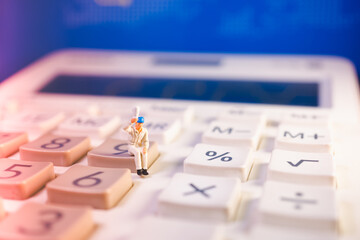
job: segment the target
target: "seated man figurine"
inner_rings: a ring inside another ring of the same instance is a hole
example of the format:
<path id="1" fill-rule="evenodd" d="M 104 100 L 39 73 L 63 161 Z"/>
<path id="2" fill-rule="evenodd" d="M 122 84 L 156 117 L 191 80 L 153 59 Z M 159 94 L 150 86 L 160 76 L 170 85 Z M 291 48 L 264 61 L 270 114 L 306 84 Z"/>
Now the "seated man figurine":
<path id="1" fill-rule="evenodd" d="M 131 122 L 128 126 L 123 129 L 131 135 L 128 147 L 128 152 L 132 155 L 134 155 L 135 164 L 136 166 L 138 176 L 144 175 L 148 175 L 147 166 L 147 155 L 149 144 L 148 132 L 146 128 L 143 128 L 144 117 L 138 117 L 138 113 L 137 116 L 132 118 Z"/>

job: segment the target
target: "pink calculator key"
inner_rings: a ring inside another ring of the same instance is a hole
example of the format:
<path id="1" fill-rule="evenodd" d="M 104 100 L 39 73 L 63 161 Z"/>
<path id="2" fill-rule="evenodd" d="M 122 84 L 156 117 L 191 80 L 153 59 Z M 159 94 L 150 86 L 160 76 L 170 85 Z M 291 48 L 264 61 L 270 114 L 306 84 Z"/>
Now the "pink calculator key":
<path id="1" fill-rule="evenodd" d="M 53 181 L 47 184 L 48 201 L 54 203 L 59 203 L 83 205 L 89 205 L 95 208 L 106 209 L 110 208 L 117 204 L 120 200 L 129 190 L 132 186 L 131 174 L 129 169 L 125 169 L 115 168 L 116 169 L 106 168 L 92 167 L 80 165 L 74 165 L 67 171 Z"/>
<path id="2" fill-rule="evenodd" d="M 0 239 L 37 240 L 83 240 L 89 237 L 94 228 L 94 223 L 92 219 L 92 215 L 91 208 L 85 207 L 74 207 L 28 202 L 16 212 L 10 215 L 0 222 Z"/>
<path id="3" fill-rule="evenodd" d="M 28 161 L 51 162 L 57 166 L 69 166 L 78 160 L 87 153 L 90 148 L 90 139 L 87 137 L 79 137 L 61 136 L 49 134 L 39 138 L 20 147 L 20 159 Z"/>
<path id="4" fill-rule="evenodd" d="M 0 158 L 5 157 L 7 157 L 17 152 L 20 146 L 28 142 L 28 137 L 27 133 L 23 132 L 13 133 L 15 132 L 9 133 L 11 132 L 0 132 Z"/>
<path id="5" fill-rule="evenodd" d="M 25 199 L 29 197 L 42 188 L 48 181 L 52 180 L 55 176 L 54 171 L 53 164 L 49 162 L 36 162 L 24 161 L 2 158 L 0 161 L 0 196 L 7 199 Z"/>
<path id="6" fill-rule="evenodd" d="M 126 141 L 114 139 L 107 139 L 103 144 L 92 150 L 87 154 L 88 162 L 89 166 L 103 167 L 114 168 L 127 168 L 131 170 L 131 172 L 136 172 L 134 157 L 127 152 L 128 145 Z M 156 142 L 150 142 L 149 146 L 148 155 L 148 169 L 152 165 L 159 155 L 157 144 Z"/>

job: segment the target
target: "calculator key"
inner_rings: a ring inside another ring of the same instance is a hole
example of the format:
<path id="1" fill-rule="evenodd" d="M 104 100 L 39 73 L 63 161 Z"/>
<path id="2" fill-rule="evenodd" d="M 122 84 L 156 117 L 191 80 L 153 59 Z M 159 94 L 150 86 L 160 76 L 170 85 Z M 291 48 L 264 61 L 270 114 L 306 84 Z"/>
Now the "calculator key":
<path id="1" fill-rule="evenodd" d="M 64 113 L 60 112 L 24 112 L 17 114 L 5 119 L 3 124 L 5 129 L 16 130 L 33 131 L 37 131 L 43 133 L 47 132 L 55 128 L 59 123 L 63 121 L 65 117 Z"/>
<path id="2" fill-rule="evenodd" d="M 0 158 L 5 157 L 7 157 L 17 152 L 20 146 L 28 142 L 28 137 L 27 133 L 23 132 L 14 133 L 6 132 L 0 132 Z"/>
<path id="3" fill-rule="evenodd" d="M 220 113 L 218 119 L 221 121 L 232 121 L 251 122 L 256 123 L 260 125 L 264 125 L 266 122 L 266 117 L 264 113 L 262 111 L 250 108 L 238 107 L 227 107 Z"/>
<path id="4" fill-rule="evenodd" d="M 157 240 L 183 240 L 187 239 L 200 240 L 218 240 L 223 239 L 223 232 L 220 226 L 215 225 L 189 221 L 176 220 L 172 219 L 168 219 L 156 217 L 147 217 L 139 223 L 139 227 L 140 231 L 135 232 L 130 240 L 142 240 L 146 239 Z"/>
<path id="5" fill-rule="evenodd" d="M 4 198 L 11 199 L 25 199 L 29 197 L 39 190 L 49 181 L 55 178 L 53 164 L 49 162 L 34 162 L 15 160 L 3 158 L 0 161 L 0 196 Z"/>
<path id="6" fill-rule="evenodd" d="M 328 187 L 306 186 L 294 184 L 267 182 L 264 188 L 264 192 L 260 204 L 260 210 L 261 218 L 264 223 L 275 224 L 286 226 L 292 226 L 308 228 L 323 229 L 331 230 L 336 229 L 337 221 L 337 211 L 335 201 L 335 189 Z"/>
<path id="7" fill-rule="evenodd" d="M 136 168 L 135 163 L 134 156 L 130 155 L 128 151 L 128 144 L 126 141 L 114 139 L 107 139 L 103 144 L 92 150 L 88 153 L 87 157 L 89 166 L 101 167 L 116 168 L 127 168 L 131 170 L 131 172 L 136 172 Z M 148 152 L 148 167 L 150 167 L 159 156 L 158 147 L 156 142 L 150 142 Z"/>
<path id="8" fill-rule="evenodd" d="M 241 123 L 221 121 L 213 121 L 207 131 L 203 134 L 202 138 L 202 142 L 204 143 L 217 145 L 236 146 L 240 146 L 257 147 L 260 135 L 261 128 L 258 124 L 248 123 Z"/>
<path id="9" fill-rule="evenodd" d="M 151 115 L 149 116 L 158 117 L 163 117 L 176 119 L 180 119 L 182 123 L 186 125 L 192 122 L 192 121 L 194 117 L 194 111 L 193 107 L 189 106 L 179 106 L 181 105 L 174 106 L 174 104 L 168 105 L 170 104 L 154 104 L 147 107 L 142 108 L 146 116 Z"/>
<path id="10" fill-rule="evenodd" d="M 233 177 L 237 177 L 241 179 L 241 181 L 246 181 L 248 177 L 253 161 L 251 154 L 251 149 L 247 147 L 232 147 L 213 145 L 201 144 L 197 144 L 190 155 L 185 159 L 184 164 L 184 172 L 189 173 L 203 175 L 214 176 Z"/>
<path id="11" fill-rule="evenodd" d="M 301 112 L 293 112 L 285 114 L 283 119 L 282 120 L 283 123 L 290 124 L 295 124 L 313 126 L 315 125 L 320 126 L 329 126 L 330 122 L 330 114 L 327 112 L 318 112 L 320 111 L 314 112 L 307 111 L 303 111 Z"/>
<path id="12" fill-rule="evenodd" d="M 20 146 L 20 158 L 23 160 L 30 161 L 51 162 L 57 166 L 68 166 L 72 164 L 78 160 L 87 153 L 90 148 L 90 139 L 87 137 L 79 137 L 61 136 L 50 134 L 48 134 L 24 145 Z"/>
<path id="13" fill-rule="evenodd" d="M 67 119 L 62 123 L 60 124 L 58 128 L 54 133 L 63 135 L 78 136 L 88 136 L 96 138 L 105 138 L 116 131 L 120 126 L 120 118 L 116 116 L 94 116 L 82 114 L 77 114 Z"/>
<path id="14" fill-rule="evenodd" d="M 95 208 L 108 209 L 114 206 L 129 190 L 132 186 L 131 174 L 129 169 L 117 169 L 93 167 L 79 165 L 75 165 L 51 182 L 47 184 L 46 189 L 47 187 L 48 198 L 49 202 L 82 205 L 89 205 Z"/>
<path id="15" fill-rule="evenodd" d="M 95 225 L 92 219 L 92 215 L 91 208 L 85 207 L 72 207 L 29 202 L 24 205 L 16 212 L 5 218 L 0 224 L 0 239 L 10 239 L 33 240 L 45 239 L 68 240 L 86 239 L 92 232 L 95 227 Z"/>
<path id="16" fill-rule="evenodd" d="M 176 119 L 153 118 L 152 118 L 150 119 L 151 118 L 145 120 L 144 126 L 148 131 L 150 140 L 152 140 L 160 143 L 161 144 L 167 144 L 171 142 L 180 134 L 181 128 L 181 121 Z"/>
<path id="17" fill-rule="evenodd" d="M 0 199 L 0 222 L 5 216 L 5 211 L 3 206 L 3 202 L 1 198 Z"/>
<path id="18" fill-rule="evenodd" d="M 281 150 L 273 150 L 268 170 L 268 179 L 273 180 L 285 182 L 312 185 L 335 186 L 335 166 L 332 154 L 326 153 L 312 153 L 296 152 Z"/>
<path id="19" fill-rule="evenodd" d="M 158 213 L 163 216 L 196 220 L 206 220 L 222 222 L 234 220 L 235 215 L 240 197 L 240 181 L 238 178 L 224 177 L 214 177 L 195 175 L 183 173 L 177 173 L 172 179 L 170 183 L 159 196 L 158 209 Z"/>
<path id="20" fill-rule="evenodd" d="M 322 152 L 327 152 L 332 153 L 332 140 L 331 136 L 330 129 L 325 127 L 301 127 L 293 125 L 288 125 L 282 124 L 279 128 L 277 138 L 276 136 L 275 148 L 280 149 L 292 151 L 307 152 L 315 152 L 313 153 Z"/>

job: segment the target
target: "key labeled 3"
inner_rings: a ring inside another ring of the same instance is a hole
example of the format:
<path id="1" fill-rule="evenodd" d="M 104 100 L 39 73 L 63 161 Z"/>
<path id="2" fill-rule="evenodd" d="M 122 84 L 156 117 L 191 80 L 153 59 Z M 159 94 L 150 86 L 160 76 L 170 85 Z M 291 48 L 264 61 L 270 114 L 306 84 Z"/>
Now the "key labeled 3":
<path id="1" fill-rule="evenodd" d="M 335 169 L 333 157 L 330 153 L 312 153 L 296 152 L 280 150 L 274 150 L 272 153 L 271 159 L 268 170 L 268 179 L 278 181 L 312 185 L 335 186 Z"/>
<path id="2" fill-rule="evenodd" d="M 73 166 L 67 171 L 46 186 L 48 195 L 49 202 L 82 205 L 89 205 L 95 208 L 103 209 L 107 209 L 112 207 L 128 192 L 132 185 L 132 182 L 130 170 L 126 169 L 116 169 L 92 167 L 78 165 Z"/>
<path id="3" fill-rule="evenodd" d="M 92 217 L 91 209 L 87 207 L 69 207 L 28 202 L 16 212 L 10 215 L 0 223 L 0 239 L 20 239 L 25 240 L 46 239 L 69 240 L 86 239 L 90 234 L 95 226 Z"/>
<path id="4" fill-rule="evenodd" d="M 327 152 L 332 153 L 332 140 L 331 136 L 330 129 L 325 127 L 301 127 L 293 125 L 288 125 L 282 124 L 279 128 L 277 137 L 276 139 L 275 148 L 280 149 L 292 151 L 305 152 L 315 152 L 313 153 L 322 152 Z"/>
<path id="5" fill-rule="evenodd" d="M 17 152 L 20 146 L 28 142 L 28 137 L 27 133 L 23 132 L 16 133 L 4 132 L 0 132 L 0 158 L 5 157 L 7 157 L 16 152 Z"/>
<path id="6" fill-rule="evenodd" d="M 90 139 L 87 137 L 79 137 L 61 136 L 50 134 L 48 134 L 24 145 L 20 146 L 20 159 L 27 161 L 32 161 L 47 162 L 51 161 L 54 165 L 59 166 L 68 166 L 72 164 L 77 161 L 80 157 L 84 156 L 90 148 Z"/>
<path id="7" fill-rule="evenodd" d="M 49 162 L 34 162 L 15 160 L 3 158 L 4 159 L 0 159 L 0 196 L 4 198 L 11 199 L 26 199 L 32 195 L 40 189 L 49 181 L 55 178 L 53 164 Z"/>
<path id="8" fill-rule="evenodd" d="M 108 139 L 101 145 L 96 148 L 92 149 L 87 155 L 88 161 L 89 166 L 101 167 L 116 168 L 127 168 L 131 170 L 131 172 L 136 172 L 136 168 L 134 158 L 134 156 L 129 154 L 128 149 L 128 142 L 122 140 L 112 139 Z M 152 165 L 159 156 L 158 147 L 157 142 L 150 142 L 148 152 L 148 168 Z"/>
<path id="9" fill-rule="evenodd" d="M 214 145 L 202 144 L 197 144 L 190 155 L 185 159 L 184 164 L 184 172 L 188 173 L 211 176 L 236 177 L 241 179 L 241 181 L 246 181 L 251 167 L 253 162 L 251 155 L 251 149 L 247 147 L 238 148 L 234 147 L 230 147 Z"/>
<path id="10" fill-rule="evenodd" d="M 203 176 L 181 173 L 177 173 L 172 179 L 170 183 L 159 196 L 158 213 L 163 216 L 196 220 L 197 219 L 214 221 L 219 222 L 234 220 L 238 204 L 240 200 L 240 180 L 236 178 L 225 177 L 215 177 Z"/>
<path id="11" fill-rule="evenodd" d="M 202 142 L 205 143 L 219 145 L 236 146 L 240 146 L 256 147 L 258 144 L 260 132 L 260 125 L 256 124 L 248 123 L 242 123 L 240 124 L 235 122 L 217 121 L 213 121 L 207 131 L 203 134 L 202 138 Z"/>

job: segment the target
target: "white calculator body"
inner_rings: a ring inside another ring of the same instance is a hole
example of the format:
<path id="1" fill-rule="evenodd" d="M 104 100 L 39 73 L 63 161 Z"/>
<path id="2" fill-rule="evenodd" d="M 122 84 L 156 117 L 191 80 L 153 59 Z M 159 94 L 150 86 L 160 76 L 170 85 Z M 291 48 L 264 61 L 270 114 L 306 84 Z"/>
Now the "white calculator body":
<path id="1" fill-rule="evenodd" d="M 144 115 L 151 142 L 157 142 L 159 156 L 153 155 L 148 177 L 140 177 L 132 170 L 132 187 L 109 209 L 91 208 L 91 218 L 96 227 L 86 236 L 90 239 L 360 239 L 360 193 L 359 182 L 360 102 L 358 81 L 355 68 L 348 60 L 337 57 L 318 56 L 210 54 L 103 51 L 75 49 L 52 53 L 15 74 L 0 85 L 1 113 L 1 132 L 26 132 L 30 143 L 47 134 L 62 136 L 61 141 L 49 141 L 40 154 L 53 147 L 67 143 L 71 137 L 89 137 L 92 147 L 79 159 L 66 158 L 66 164 L 59 160 L 53 162 L 57 179 L 75 165 L 116 168 L 111 159 L 99 160 L 96 149 L 110 139 L 127 141 L 122 128 L 130 122 L 133 106 L 140 106 L 140 115 Z M 22 200 L 16 200 L 0 195 L 0 225 L 27 203 L 52 204 L 48 194 L 48 185 Z M 16 160 L 42 159 L 41 155 L 31 155 L 28 145 L 25 153 L 14 151 L 8 158 Z M 63 205 L 72 205 L 70 195 Z M 116 151 L 127 151 L 116 145 Z M 30 239 L 24 232 L 24 239 Z"/>

